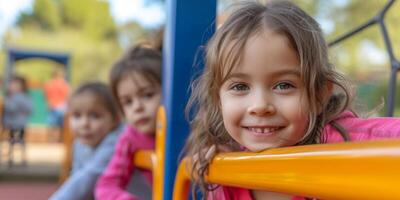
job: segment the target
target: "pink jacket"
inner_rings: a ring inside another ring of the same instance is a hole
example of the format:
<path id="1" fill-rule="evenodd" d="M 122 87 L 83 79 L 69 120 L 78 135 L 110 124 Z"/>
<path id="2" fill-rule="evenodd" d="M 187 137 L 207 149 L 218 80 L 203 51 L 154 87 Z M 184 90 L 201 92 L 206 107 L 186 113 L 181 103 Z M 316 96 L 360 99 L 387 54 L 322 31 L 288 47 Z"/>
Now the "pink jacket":
<path id="1" fill-rule="evenodd" d="M 335 120 L 338 124 L 345 128 L 348 133 L 350 137 L 350 141 L 377 140 L 381 139 L 394 138 L 400 138 L 400 118 L 396 118 L 380 117 L 364 119 L 356 117 L 353 113 L 349 111 L 345 111 Z M 223 186 L 218 188 L 209 195 L 207 199 L 220 200 L 252 200 L 251 191 L 247 189 L 225 186 Z M 333 127 L 329 124 L 325 126 L 323 133 L 326 143 L 334 143 L 343 142 L 344 140 L 340 133 Z M 305 198 L 294 196 L 291 200 L 304 200 Z"/>
<path id="2" fill-rule="evenodd" d="M 118 140 L 114 154 L 102 176 L 98 179 L 95 190 L 95 195 L 96 199 L 102 200 L 137 200 L 137 198 L 129 193 L 125 190 L 136 167 L 133 164 L 133 157 L 135 152 L 140 149 L 154 149 L 155 145 L 155 140 L 154 136 L 145 135 L 140 133 L 132 127 L 128 125 Z M 149 185 L 153 184 L 152 183 L 152 175 L 150 171 L 141 171 Z"/>

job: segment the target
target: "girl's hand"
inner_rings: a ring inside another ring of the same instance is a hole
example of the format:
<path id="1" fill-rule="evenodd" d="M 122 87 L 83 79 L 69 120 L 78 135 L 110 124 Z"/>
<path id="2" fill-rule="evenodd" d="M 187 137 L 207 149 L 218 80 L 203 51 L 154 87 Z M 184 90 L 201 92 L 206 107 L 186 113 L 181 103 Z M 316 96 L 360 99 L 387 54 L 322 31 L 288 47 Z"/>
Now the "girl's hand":
<path id="1" fill-rule="evenodd" d="M 212 145 L 208 150 L 205 155 L 206 160 L 212 159 L 215 155 L 219 153 L 232 152 L 233 150 L 229 147 L 226 145 L 218 145 L 218 149 L 217 146 L 217 145 Z"/>
<path id="2" fill-rule="evenodd" d="M 205 149 L 204 149 L 201 151 L 201 155 L 204 155 L 204 158 L 203 162 L 205 159 L 207 162 L 211 162 L 210 161 L 216 154 L 221 153 L 229 152 L 233 152 L 234 150 L 227 145 L 216 145 L 215 144 L 210 147 L 211 148 Z M 197 153 L 193 155 L 192 160 L 192 164 L 194 164 L 196 170 L 200 170 L 201 163 L 200 165 L 199 162 L 199 155 L 200 153 Z M 218 148 L 216 147 L 218 146 Z"/>

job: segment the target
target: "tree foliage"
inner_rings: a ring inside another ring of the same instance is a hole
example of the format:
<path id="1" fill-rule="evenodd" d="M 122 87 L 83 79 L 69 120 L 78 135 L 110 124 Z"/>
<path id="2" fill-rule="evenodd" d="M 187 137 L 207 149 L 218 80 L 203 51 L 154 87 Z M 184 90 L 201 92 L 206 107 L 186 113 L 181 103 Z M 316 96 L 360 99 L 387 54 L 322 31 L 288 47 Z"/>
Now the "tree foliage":
<path id="1" fill-rule="evenodd" d="M 41 26 L 43 28 L 49 30 L 56 30 L 60 25 L 60 14 L 59 9 L 55 2 L 52 0 L 36 0 L 33 7 L 33 18 L 37 20 L 37 21 Z"/>
<path id="2" fill-rule="evenodd" d="M 27 26 L 38 25 L 42 28 L 49 31 L 56 31 L 60 26 L 74 28 L 74 29 L 83 30 L 90 38 L 101 39 L 103 38 L 108 39 L 116 39 L 116 26 L 111 16 L 108 3 L 104 1 L 92 0 L 48 0 L 35 0 L 32 13 L 22 13 L 17 21 L 19 26 Z"/>
<path id="3" fill-rule="evenodd" d="M 115 38 L 116 26 L 110 14 L 109 5 L 107 2 L 94 0 L 87 0 L 83 1 L 79 0 L 61 0 L 62 17 L 66 25 L 85 30 L 86 33 L 95 38 Z"/>
<path id="4" fill-rule="evenodd" d="M 71 60 L 70 64 L 72 68 L 71 81 L 74 86 L 78 85 L 84 81 L 94 79 L 106 80 L 112 63 L 120 56 L 124 48 L 134 43 L 149 32 L 136 23 L 132 22 L 126 25 L 117 26 L 111 16 L 108 1 L 90 0 L 33 0 L 33 11 L 22 13 L 19 17 L 17 24 L 18 29 L 12 29 L 7 31 L 3 39 L 5 46 L 13 46 L 24 48 L 48 51 L 63 52 L 71 53 Z M 50 70 L 55 66 L 55 63 L 40 59 L 33 59 L 16 63 L 16 71 L 25 76 L 32 82 L 36 82 L 43 83 L 50 77 Z M 119 40 L 125 36 L 126 40 Z M 0 59 L 5 58 L 1 54 Z"/>

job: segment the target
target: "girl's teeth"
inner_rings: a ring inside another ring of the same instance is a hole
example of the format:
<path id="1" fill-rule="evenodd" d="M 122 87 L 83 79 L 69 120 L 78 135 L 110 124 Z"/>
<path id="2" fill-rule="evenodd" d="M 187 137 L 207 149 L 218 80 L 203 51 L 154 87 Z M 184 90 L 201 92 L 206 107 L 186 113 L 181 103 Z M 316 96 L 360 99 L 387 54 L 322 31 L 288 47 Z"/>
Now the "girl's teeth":
<path id="1" fill-rule="evenodd" d="M 258 133 L 269 133 L 277 130 L 279 128 L 248 128 L 252 131 Z"/>

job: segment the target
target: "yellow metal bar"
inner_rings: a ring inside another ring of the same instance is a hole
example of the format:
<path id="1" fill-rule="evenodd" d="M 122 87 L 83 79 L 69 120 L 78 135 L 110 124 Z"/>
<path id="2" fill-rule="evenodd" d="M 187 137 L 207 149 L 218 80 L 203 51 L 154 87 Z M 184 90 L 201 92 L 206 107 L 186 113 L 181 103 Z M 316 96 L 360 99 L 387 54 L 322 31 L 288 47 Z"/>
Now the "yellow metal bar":
<path id="1" fill-rule="evenodd" d="M 207 181 L 217 184 L 286 193 L 303 196 L 315 197 L 321 199 L 400 199 L 400 175 L 399 171 L 400 163 L 400 140 L 383 141 L 348 143 L 312 145 L 273 149 L 258 153 L 243 152 L 218 154 L 210 166 Z M 184 177 L 188 178 L 187 159 L 179 169 L 175 186 L 174 197 L 181 195 L 183 199 L 187 199 L 187 189 L 179 184 L 187 182 Z"/>
<path id="2" fill-rule="evenodd" d="M 190 161 L 189 158 L 184 158 L 181 162 L 179 166 L 178 165 L 178 170 L 176 174 L 174 186 L 173 197 L 174 200 L 187 200 L 188 198 L 189 191 L 190 185 L 190 169 L 188 169 L 188 162 Z"/>
<path id="3" fill-rule="evenodd" d="M 64 154 L 64 158 L 62 162 L 59 178 L 59 183 L 61 184 L 70 176 L 70 172 L 72 167 L 72 155 L 73 143 L 74 139 L 72 131 L 70 130 L 69 119 L 69 114 L 67 113 L 64 117 L 63 125 L 61 129 L 62 133 L 63 141 L 63 145 L 65 150 Z"/>
<path id="4" fill-rule="evenodd" d="M 141 150 L 137 152 L 136 152 L 134 156 L 134 165 L 140 168 L 152 171 L 153 169 L 153 156 L 155 156 L 155 155 L 154 151 L 150 150 Z"/>
<path id="5" fill-rule="evenodd" d="M 156 143 L 156 147 L 155 151 L 147 150 L 141 150 L 135 153 L 133 161 L 136 166 L 143 169 L 151 170 L 153 173 L 153 200 L 162 200 L 163 191 L 164 163 L 164 159 L 165 155 L 164 151 L 165 143 L 165 130 L 166 123 L 165 110 L 163 106 L 160 106 L 157 115 Z"/>
<path id="6" fill-rule="evenodd" d="M 162 106 L 160 106 L 157 115 L 157 120 L 156 139 L 156 143 L 155 156 L 153 157 L 155 165 L 153 168 L 153 200 L 162 200 L 163 196 L 164 166 L 165 154 L 165 150 L 166 128 L 166 117 L 165 108 Z"/>

